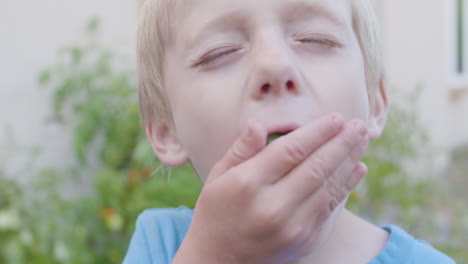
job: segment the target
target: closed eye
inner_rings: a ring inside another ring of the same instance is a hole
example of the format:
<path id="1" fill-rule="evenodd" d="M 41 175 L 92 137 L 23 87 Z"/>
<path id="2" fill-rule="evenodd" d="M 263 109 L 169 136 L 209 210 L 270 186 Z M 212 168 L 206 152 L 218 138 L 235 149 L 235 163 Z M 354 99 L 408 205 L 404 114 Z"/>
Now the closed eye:
<path id="1" fill-rule="evenodd" d="M 321 46 L 328 47 L 328 48 L 341 47 L 342 45 L 339 41 L 333 38 L 325 36 L 317 35 L 313 35 L 311 36 L 294 36 L 294 40 L 301 43 L 306 43 L 317 44 Z"/>
<path id="2" fill-rule="evenodd" d="M 303 43 L 314 43 L 327 46 L 330 47 L 334 47 L 338 44 L 332 41 L 327 39 L 315 38 L 305 38 L 297 40 Z"/>
<path id="3" fill-rule="evenodd" d="M 218 48 L 207 53 L 194 61 L 193 66 L 194 67 L 196 67 L 205 65 L 209 64 L 213 62 L 219 58 L 232 53 L 239 51 L 241 49 L 240 45 L 235 47 L 228 47 Z"/>

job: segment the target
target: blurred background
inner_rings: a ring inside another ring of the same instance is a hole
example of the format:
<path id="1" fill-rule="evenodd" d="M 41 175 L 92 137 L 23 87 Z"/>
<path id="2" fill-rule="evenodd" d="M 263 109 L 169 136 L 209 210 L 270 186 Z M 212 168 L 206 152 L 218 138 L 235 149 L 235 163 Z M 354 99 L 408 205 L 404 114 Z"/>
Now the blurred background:
<path id="1" fill-rule="evenodd" d="M 109 0 L 91 1 L 48 0 L 23 2 L 6 0 L 1 3 L 0 20 L 0 263 L 121 263 L 133 231 L 136 218 L 143 209 L 157 207 L 194 206 L 201 185 L 189 166 L 170 170 L 159 163 L 146 140 L 139 122 L 136 92 L 134 38 L 140 1 Z M 373 143 L 365 159 L 370 171 L 365 181 L 351 196 L 348 208 L 377 224 L 398 224 L 415 236 L 426 240 L 455 259 L 459 263 L 468 263 L 468 119 L 468 0 L 373 0 L 381 27 L 387 86 L 391 101 L 390 118 L 386 131 L 381 139 Z"/>

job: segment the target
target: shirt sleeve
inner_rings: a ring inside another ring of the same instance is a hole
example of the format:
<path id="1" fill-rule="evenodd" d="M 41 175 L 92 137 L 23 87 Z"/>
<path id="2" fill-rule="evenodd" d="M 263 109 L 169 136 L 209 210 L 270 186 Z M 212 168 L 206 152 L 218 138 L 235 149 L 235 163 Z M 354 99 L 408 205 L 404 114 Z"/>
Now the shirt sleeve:
<path id="1" fill-rule="evenodd" d="M 153 209 L 144 211 L 138 218 L 136 224 L 136 229 L 133 235 L 126 255 L 123 264 L 170 264 L 183 241 L 191 223 L 193 211 L 185 207 L 179 208 Z"/>
<path id="2" fill-rule="evenodd" d="M 384 250 L 372 261 L 368 264 L 392 264 L 396 263 L 401 264 L 456 264 L 452 259 L 436 249 L 426 242 L 421 240 L 416 239 L 399 227 L 394 225 L 386 226 L 382 228 L 390 233 L 390 237 Z"/>
<path id="3" fill-rule="evenodd" d="M 140 215 L 137 220 L 136 224 L 136 228 L 131 240 L 128 250 L 124 259 L 123 264 L 130 264 L 135 263 L 148 264 L 152 263 L 151 261 L 151 257 L 148 242 L 145 236 L 144 226 L 142 222 L 143 222 L 142 215 Z"/>
<path id="4" fill-rule="evenodd" d="M 454 260 L 453 260 L 449 257 L 443 253 L 439 251 L 426 242 L 424 241 L 419 241 L 419 242 L 415 250 L 416 253 L 414 257 L 414 263 L 435 264 L 455 264 Z"/>

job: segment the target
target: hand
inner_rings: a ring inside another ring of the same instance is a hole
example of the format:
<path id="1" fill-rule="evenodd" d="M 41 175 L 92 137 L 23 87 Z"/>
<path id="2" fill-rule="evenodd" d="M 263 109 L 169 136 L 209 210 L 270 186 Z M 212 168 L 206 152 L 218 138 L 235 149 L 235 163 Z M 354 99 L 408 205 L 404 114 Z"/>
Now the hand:
<path id="1" fill-rule="evenodd" d="M 197 203 L 191 227 L 173 263 L 188 263 L 181 260 L 190 258 L 190 263 L 233 263 L 264 264 L 284 263 L 299 256 L 306 244 L 317 236 L 318 231 L 336 207 L 355 187 L 368 171 L 365 165 L 359 161 L 365 150 L 369 141 L 364 123 L 358 120 L 353 120 L 345 123 L 339 115 L 331 114 L 279 138 L 266 146 L 267 131 L 258 123 L 250 122 L 248 128 L 235 142 L 224 158 L 215 165 L 209 175 Z"/>

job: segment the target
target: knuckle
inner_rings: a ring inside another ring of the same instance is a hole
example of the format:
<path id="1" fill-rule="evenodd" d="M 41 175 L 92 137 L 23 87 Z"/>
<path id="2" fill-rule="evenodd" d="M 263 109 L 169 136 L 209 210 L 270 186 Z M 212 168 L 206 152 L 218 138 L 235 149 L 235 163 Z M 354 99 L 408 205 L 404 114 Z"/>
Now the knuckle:
<path id="1" fill-rule="evenodd" d="M 330 197 L 327 191 L 325 191 L 322 189 L 320 189 L 317 194 L 316 199 L 315 197 L 316 207 L 313 208 L 325 208 L 328 204 L 330 200 Z"/>
<path id="2" fill-rule="evenodd" d="M 348 134 L 346 135 L 345 135 L 343 139 L 343 143 L 345 147 L 351 150 L 356 144 L 356 138 L 349 134 Z"/>
<path id="3" fill-rule="evenodd" d="M 329 210 L 327 211 L 332 212 L 338 207 L 339 204 L 339 201 L 335 198 L 337 197 L 333 197 L 330 201 L 329 206 Z"/>
<path id="4" fill-rule="evenodd" d="M 338 203 L 339 204 L 343 201 L 346 196 L 347 193 L 344 191 L 343 190 L 341 187 L 335 196 L 335 199 Z"/>
<path id="5" fill-rule="evenodd" d="M 282 247 L 286 247 L 294 244 L 301 240 L 303 235 L 304 235 L 304 228 L 303 228 L 299 225 L 293 225 L 291 226 L 283 229 L 280 236 L 281 245 Z"/>
<path id="6" fill-rule="evenodd" d="M 262 230 L 266 232 L 273 232 L 277 230 L 281 227 L 283 219 L 281 212 L 282 211 L 280 206 L 279 206 L 274 203 L 273 203 L 268 206 L 263 207 L 263 209 L 259 211 L 258 215 L 259 219 L 258 224 L 260 225 L 259 226 L 258 230 Z"/>
<path id="7" fill-rule="evenodd" d="M 321 120 L 323 125 L 318 126 L 318 131 L 319 135 L 325 138 L 329 136 L 331 131 L 335 131 L 337 130 L 337 126 L 333 123 L 335 122 L 331 122 L 331 118 L 327 117 L 325 117 L 325 118 Z M 342 120 L 342 118 L 341 117 L 337 117 L 337 118 Z"/>
<path id="8" fill-rule="evenodd" d="M 285 156 L 289 161 L 292 164 L 296 164 L 301 162 L 307 157 L 307 153 L 305 149 L 301 143 L 296 140 L 281 140 L 280 142 L 279 140 L 280 146 L 280 147 L 284 152 L 286 154 Z"/>
<path id="9" fill-rule="evenodd" d="M 325 158 L 320 153 L 316 153 L 311 159 L 308 166 L 309 166 L 312 173 L 311 175 L 318 179 L 322 179 L 320 180 L 323 184 L 323 178 L 331 174 L 331 169 L 327 166 Z"/>
<path id="10" fill-rule="evenodd" d="M 334 197 L 338 195 L 341 189 L 338 183 L 334 177 L 330 177 L 326 182 L 325 184 L 325 188 L 330 196 L 330 197 Z"/>
<path id="11" fill-rule="evenodd" d="M 340 202 L 351 192 L 346 186 L 342 184 L 342 185 L 339 186 L 338 191 L 336 196 L 337 198 Z"/>
<path id="12" fill-rule="evenodd" d="M 319 215 L 317 219 L 316 224 L 317 228 L 323 227 L 321 226 L 328 220 L 330 216 L 332 211 L 329 210 L 329 208 L 325 208 L 327 209 L 322 210 Z"/>
<path id="13" fill-rule="evenodd" d="M 231 149 L 231 156 L 236 160 L 242 160 L 248 157 L 248 152 L 246 146 L 239 141 L 236 141 L 236 142 Z"/>
<path id="14" fill-rule="evenodd" d="M 230 183 L 231 187 L 231 188 L 235 188 L 239 195 L 244 195 L 249 196 L 253 195 L 256 191 L 256 182 L 254 181 L 254 177 L 250 177 L 253 175 L 247 174 L 237 173 L 237 177 L 233 177 L 234 182 Z"/>

